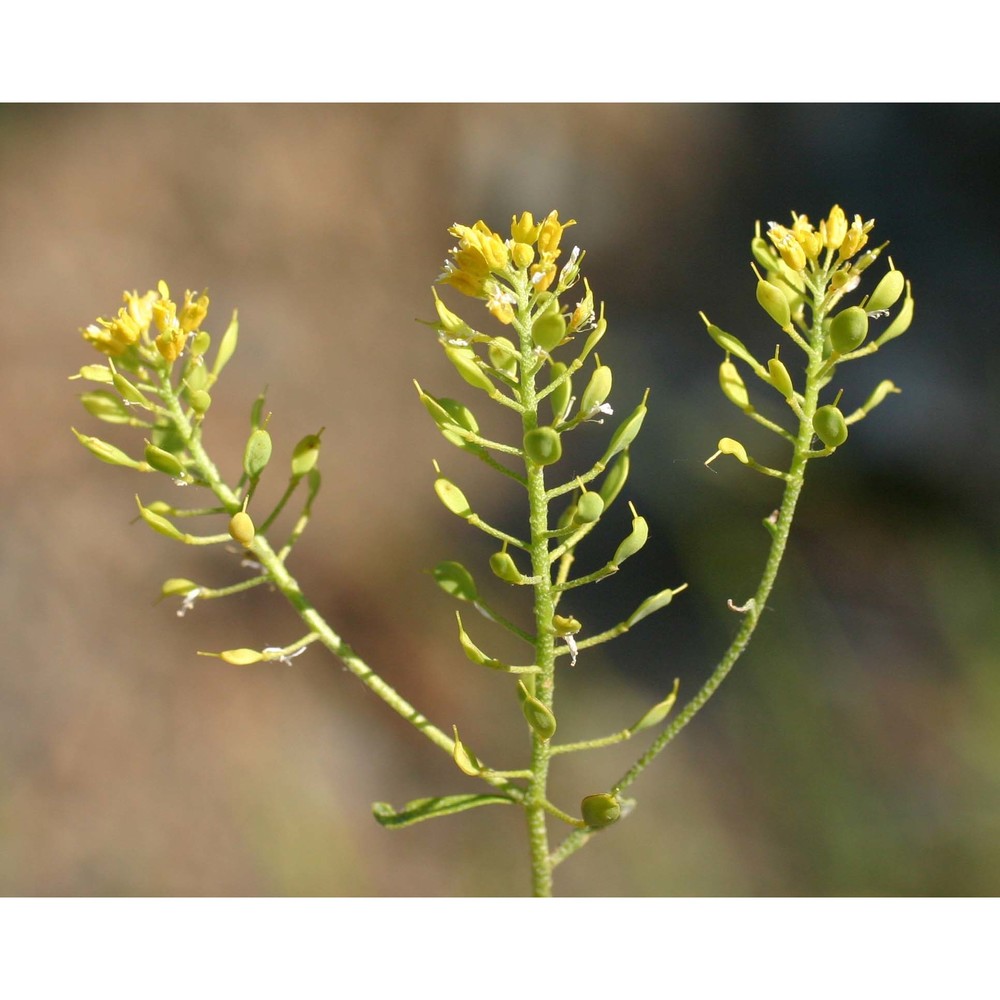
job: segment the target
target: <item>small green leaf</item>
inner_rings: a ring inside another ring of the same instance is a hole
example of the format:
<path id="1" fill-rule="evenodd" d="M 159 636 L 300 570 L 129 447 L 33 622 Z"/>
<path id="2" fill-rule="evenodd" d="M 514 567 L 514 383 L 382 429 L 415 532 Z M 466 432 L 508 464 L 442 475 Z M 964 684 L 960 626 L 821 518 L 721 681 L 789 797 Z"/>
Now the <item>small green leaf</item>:
<path id="1" fill-rule="evenodd" d="M 497 804 L 513 804 L 514 799 L 498 794 L 459 794 L 447 796 L 422 798 L 413 800 L 405 805 L 402 810 L 397 811 L 388 803 L 381 802 L 373 804 L 372 811 L 377 822 L 384 827 L 391 829 L 401 828 L 426 820 L 449 815 L 481 806 Z"/>

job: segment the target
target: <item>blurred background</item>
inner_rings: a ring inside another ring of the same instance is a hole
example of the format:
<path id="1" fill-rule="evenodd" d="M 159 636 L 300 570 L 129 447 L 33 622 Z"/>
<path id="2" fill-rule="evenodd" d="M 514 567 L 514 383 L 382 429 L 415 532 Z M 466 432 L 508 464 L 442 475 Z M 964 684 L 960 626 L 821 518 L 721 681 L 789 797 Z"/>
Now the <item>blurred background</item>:
<path id="1" fill-rule="evenodd" d="M 458 380 L 420 320 L 434 317 L 430 288 L 453 241 L 446 227 L 483 219 L 501 231 L 523 209 L 578 220 L 565 239 L 588 250 L 584 269 L 611 322 L 598 353 L 615 369 L 614 408 L 623 417 L 649 386 L 650 406 L 626 495 L 650 521 L 651 541 L 624 571 L 572 605 L 590 632 L 615 624 L 651 592 L 689 581 L 684 597 L 622 639 L 585 655 L 559 686 L 560 732 L 570 740 L 614 731 L 633 721 L 679 679 L 685 701 L 708 675 L 739 623 L 725 603 L 750 596 L 767 548 L 761 521 L 778 503 L 779 486 L 730 460 L 703 467 L 721 435 L 737 436 L 763 461 L 773 444 L 718 393 L 719 351 L 703 331 L 699 309 L 765 357 L 775 344 L 774 324 L 756 307 L 748 246 L 755 220 L 823 217 L 833 203 L 878 221 L 875 233 L 913 284 L 917 315 L 909 333 L 866 362 L 841 369 L 845 408 L 858 406 L 882 377 L 902 386 L 830 459 L 812 464 L 782 576 L 748 653 L 704 712 L 635 784 L 636 813 L 557 869 L 557 891 L 569 895 L 995 895 L 1000 892 L 1000 657 L 998 653 L 998 326 L 992 304 L 998 265 L 1000 114 L 994 105 L 599 105 L 218 105 L 8 106 L 0 110 L 0 258 L 7 460 L 3 463 L 0 547 L 0 892 L 7 895 L 519 895 L 529 887 L 520 813 L 489 808 L 391 833 L 373 823 L 370 803 L 479 789 L 317 647 L 287 666 L 229 667 L 195 650 L 288 644 L 302 632 L 279 598 L 260 589 L 176 616 L 176 602 L 155 603 L 162 580 L 178 575 L 219 587 L 242 577 L 237 553 L 180 547 L 134 522 L 134 496 L 183 502 L 166 482 L 96 463 L 68 429 L 127 441 L 85 414 L 69 375 L 97 358 L 78 329 L 118 308 L 123 288 L 210 289 L 209 329 L 219 334 L 239 307 L 242 345 L 215 394 L 205 441 L 226 472 L 238 471 L 253 399 L 266 385 L 277 460 L 303 435 L 324 426 L 324 488 L 290 567 L 312 599 L 365 659 L 446 731 L 453 723 L 484 758 L 517 767 L 525 742 L 509 683 L 472 667 L 455 644 L 454 606 L 427 573 L 441 559 L 461 559 L 500 609 L 524 611 L 485 567 L 492 545 L 445 511 L 432 492 L 434 457 L 488 520 L 517 525 L 519 491 L 442 441 L 411 385 L 473 404 L 482 424 L 495 425 L 482 399 Z M 552 794 L 566 808 L 615 781 L 648 740 L 557 761 Z M 624 504 L 590 545 L 596 566 L 629 529 Z M 466 627 L 488 649 L 495 635 L 478 617 Z M 595 450 L 606 431 L 589 426 L 576 436 Z"/>

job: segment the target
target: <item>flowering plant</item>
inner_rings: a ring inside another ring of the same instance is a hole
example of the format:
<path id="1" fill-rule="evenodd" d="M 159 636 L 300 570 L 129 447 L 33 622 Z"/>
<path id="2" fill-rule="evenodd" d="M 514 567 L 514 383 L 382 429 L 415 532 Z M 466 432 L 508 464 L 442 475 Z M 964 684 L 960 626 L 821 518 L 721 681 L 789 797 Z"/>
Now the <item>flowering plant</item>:
<path id="1" fill-rule="evenodd" d="M 704 705 L 746 648 L 778 573 L 809 461 L 834 454 L 856 424 L 898 388 L 884 380 L 861 406 L 845 414 L 838 393 L 829 403 L 820 400 L 841 365 L 869 355 L 908 329 L 914 313 L 910 285 L 892 264 L 870 295 L 843 306 L 885 247 L 866 248 L 874 222 L 846 216 L 837 205 L 817 227 L 798 214 L 789 228 L 775 223 L 752 239 L 757 301 L 778 328 L 780 339 L 765 364 L 741 340 L 702 317 L 709 334 L 725 354 L 718 373 L 722 392 L 745 416 L 787 443 L 788 467 L 772 468 L 755 462 L 741 441 L 723 436 L 708 464 L 723 454 L 784 484 L 780 504 L 764 522 L 772 543 L 755 593 L 742 604 L 729 604 L 743 619 L 734 639 L 698 692 L 671 718 L 680 685 L 664 681 L 663 697 L 633 722 L 607 736 L 557 743 L 557 681 L 561 670 L 584 664 L 587 650 L 613 640 L 670 604 L 688 585 L 676 582 L 649 596 L 623 621 L 595 632 L 563 607 L 575 590 L 615 575 L 648 541 L 648 523 L 630 501 L 631 530 L 596 571 L 573 576 L 576 554 L 627 486 L 631 449 L 646 415 L 649 389 L 611 433 L 600 458 L 582 473 L 559 474 L 565 435 L 611 417 L 612 371 L 595 352 L 609 325 L 581 269 L 585 252 L 574 246 L 560 265 L 567 223 L 554 211 L 538 222 L 529 211 L 513 217 L 508 238 L 481 222 L 450 227 L 456 241 L 437 284 L 485 304 L 485 315 L 469 323 L 433 291 L 436 319 L 429 323 L 446 359 L 462 381 L 508 412 L 517 427 L 506 442 L 485 437 L 469 405 L 416 387 L 418 397 L 448 444 L 471 455 L 514 484 L 524 511 L 524 529 L 515 535 L 488 523 L 438 465 L 434 488 L 445 509 L 497 543 L 488 568 L 502 584 L 531 591 L 532 619 L 518 624 L 495 611 L 468 568 L 458 561 L 442 561 L 433 572 L 438 585 L 460 604 L 456 617 L 459 646 L 467 659 L 492 671 L 519 704 L 531 745 L 528 759 L 511 768 L 488 765 L 465 738 L 437 727 L 378 675 L 311 604 L 288 568 L 289 557 L 308 524 L 320 485 L 321 430 L 304 436 L 290 453 L 287 488 L 271 510 L 258 511 L 254 495 L 263 474 L 274 469 L 263 396 L 254 403 L 239 481 L 226 483 L 203 445 L 202 431 L 218 380 L 237 347 L 239 327 L 235 312 L 214 349 L 205 329 L 210 298 L 188 291 L 178 304 L 162 280 L 154 292 L 127 292 L 116 316 L 87 325 L 82 336 L 105 357 L 74 375 L 99 385 L 80 397 L 89 414 L 103 421 L 138 428 L 146 437 L 141 459 L 97 437 L 75 432 L 82 444 L 103 461 L 206 490 L 214 499 L 201 508 L 136 498 L 141 519 L 159 533 L 188 545 L 240 544 L 252 573 L 221 588 L 173 577 L 162 584 L 162 595 L 179 598 L 181 615 L 196 604 L 267 584 L 286 597 L 306 631 L 282 647 L 233 648 L 205 654 L 236 666 L 291 660 L 316 643 L 323 646 L 376 695 L 451 758 L 461 772 L 486 784 L 486 790 L 415 799 L 401 808 L 376 802 L 373 817 L 386 828 L 399 828 L 477 807 L 513 805 L 525 811 L 534 895 L 551 895 L 554 869 L 598 833 L 628 815 L 635 802 L 623 794 Z M 595 750 L 656 732 L 655 737 L 621 778 L 608 788 L 587 788 L 572 811 L 550 800 L 549 768 L 560 755 Z M 524 663 L 511 663 L 486 651 L 468 634 L 461 607 L 473 607 L 524 644 Z M 775 421 L 754 408 L 743 371 L 788 405 L 787 421 Z M 281 544 L 272 540 L 275 519 L 304 488 L 299 516 Z M 218 531 L 195 535 L 177 526 L 186 517 L 220 522 Z M 561 823 L 566 836 L 553 845 L 550 823 Z M 871 330 L 903 299 L 880 335 Z M 787 365 L 789 350 L 801 352 L 800 365 Z"/>

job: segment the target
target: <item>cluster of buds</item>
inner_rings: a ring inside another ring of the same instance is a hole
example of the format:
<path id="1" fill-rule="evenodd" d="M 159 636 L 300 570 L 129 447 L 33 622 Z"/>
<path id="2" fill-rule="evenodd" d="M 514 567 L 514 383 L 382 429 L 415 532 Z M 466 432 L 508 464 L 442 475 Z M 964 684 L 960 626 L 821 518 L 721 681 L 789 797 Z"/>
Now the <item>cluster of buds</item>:
<path id="1" fill-rule="evenodd" d="M 205 291 L 198 295 L 188 289 L 180 307 L 171 299 L 168 286 L 161 279 L 156 290 L 151 290 L 140 296 L 136 291 L 123 293 L 124 306 L 111 319 L 99 318 L 81 331 L 84 338 L 101 352 L 111 357 L 121 357 L 134 348 L 149 347 L 152 343 L 164 360 L 174 362 L 182 353 L 189 336 L 198 332 L 208 313 L 209 297 Z M 150 334 L 151 325 L 159 332 L 153 339 Z"/>
<path id="2" fill-rule="evenodd" d="M 840 308 L 843 298 L 859 286 L 865 271 L 878 259 L 887 244 L 864 250 L 875 222 L 857 215 L 851 224 L 838 204 L 815 228 L 805 215 L 792 214 L 791 228 L 770 222 L 766 239 L 761 236 L 759 224 L 751 246 L 757 280 L 756 297 L 759 305 L 806 357 L 805 378 L 797 382 L 780 356 L 780 343 L 765 365 L 758 361 L 742 341 L 703 318 L 711 336 L 727 354 L 718 372 L 723 395 L 752 419 L 794 444 L 799 436 L 762 416 L 756 409 L 735 361 L 742 361 L 758 379 L 780 394 L 804 427 L 819 440 L 821 447 L 808 452 L 805 457 L 820 457 L 830 454 L 847 440 L 849 426 L 864 417 L 890 394 L 899 391 L 889 379 L 879 384 L 865 403 L 846 415 L 839 407 L 840 393 L 833 402 L 818 406 L 818 393 L 834 378 L 838 364 L 869 355 L 908 329 L 914 313 L 910 284 L 892 263 L 871 294 L 852 305 Z M 723 438 L 710 462 L 721 453 L 731 455 L 757 471 L 787 479 L 788 474 L 757 464 L 738 440 Z M 871 340 L 872 322 L 888 316 L 899 301 L 903 300 L 891 322 Z"/>

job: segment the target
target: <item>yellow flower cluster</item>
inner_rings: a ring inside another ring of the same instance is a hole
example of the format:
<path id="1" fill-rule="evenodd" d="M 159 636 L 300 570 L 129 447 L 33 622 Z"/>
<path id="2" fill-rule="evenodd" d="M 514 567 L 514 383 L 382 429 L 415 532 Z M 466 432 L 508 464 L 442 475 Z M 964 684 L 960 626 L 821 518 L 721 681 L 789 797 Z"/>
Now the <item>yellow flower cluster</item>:
<path id="1" fill-rule="evenodd" d="M 804 270 L 808 262 L 816 262 L 823 250 L 839 252 L 839 259 L 845 261 L 855 255 L 868 241 L 868 234 L 874 226 L 874 220 L 863 221 L 859 214 L 849 226 L 845 213 L 839 205 L 834 205 L 826 219 L 820 221 L 817 229 L 810 223 L 807 216 L 793 214 L 793 223 L 790 229 L 776 223 L 769 223 L 768 235 L 786 265 L 796 271 Z"/>
<path id="2" fill-rule="evenodd" d="M 485 299 L 489 310 L 500 322 L 509 323 L 513 320 L 514 295 L 500 281 L 511 281 L 513 270 L 528 271 L 534 289 L 539 292 L 547 290 L 557 275 L 556 261 L 560 253 L 560 242 L 565 229 L 575 224 L 575 220 L 560 223 L 557 211 L 553 211 L 537 224 L 529 211 L 512 218 L 510 238 L 506 240 L 480 220 L 471 227 L 455 223 L 448 231 L 460 241 L 452 250 L 439 281 L 451 285 L 465 295 Z"/>
<path id="3" fill-rule="evenodd" d="M 124 305 L 112 319 L 100 318 L 81 331 L 84 338 L 100 351 L 112 357 L 118 357 L 142 341 L 148 341 L 150 328 L 154 323 L 159 332 L 154 345 L 161 356 L 169 362 L 176 360 L 183 350 L 188 336 L 199 329 L 208 312 L 209 298 L 205 292 L 198 296 L 187 290 L 180 310 L 170 298 L 169 288 L 164 281 L 159 281 L 157 291 L 151 290 L 141 296 L 135 291 L 123 293 Z"/>

